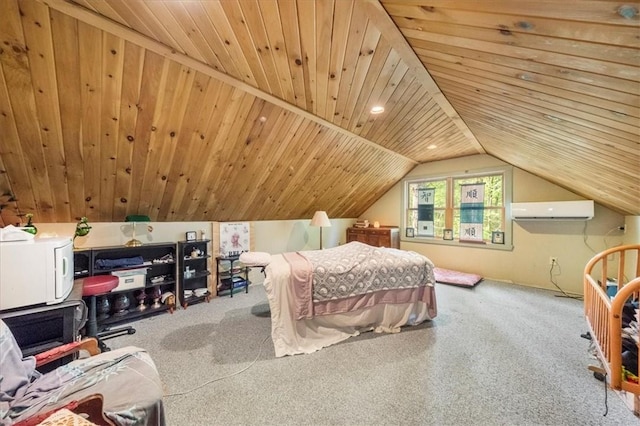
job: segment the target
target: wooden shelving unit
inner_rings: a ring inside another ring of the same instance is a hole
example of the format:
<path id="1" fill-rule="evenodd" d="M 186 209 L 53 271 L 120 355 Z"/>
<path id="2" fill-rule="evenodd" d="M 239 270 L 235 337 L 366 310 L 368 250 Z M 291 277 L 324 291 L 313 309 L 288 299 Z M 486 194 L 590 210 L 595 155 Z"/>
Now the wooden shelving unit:
<path id="1" fill-rule="evenodd" d="M 182 241 L 178 242 L 180 284 L 179 293 L 179 302 L 182 307 L 186 309 L 189 304 L 205 301 L 209 302 L 212 294 L 209 284 L 209 278 L 211 274 L 209 267 L 209 262 L 211 257 L 209 247 L 210 240 L 197 240 L 193 241 Z"/>
<path id="2" fill-rule="evenodd" d="M 112 325 L 137 319 L 151 315 L 167 312 L 173 313 L 176 307 L 177 282 L 176 277 L 176 243 L 155 243 L 136 247 L 114 246 L 78 250 L 74 252 L 74 277 L 79 278 L 107 274 L 121 274 L 133 270 L 145 268 L 146 272 L 143 279 L 138 278 L 141 284 L 133 288 L 127 288 L 121 289 L 117 287 L 112 291 L 106 294 L 98 296 L 98 328 L 103 329 Z M 129 305 L 124 309 L 116 310 L 117 303 L 122 308 L 125 297 Z M 160 302 L 162 295 L 166 295 L 170 292 L 174 297 L 165 297 L 164 303 Z"/>

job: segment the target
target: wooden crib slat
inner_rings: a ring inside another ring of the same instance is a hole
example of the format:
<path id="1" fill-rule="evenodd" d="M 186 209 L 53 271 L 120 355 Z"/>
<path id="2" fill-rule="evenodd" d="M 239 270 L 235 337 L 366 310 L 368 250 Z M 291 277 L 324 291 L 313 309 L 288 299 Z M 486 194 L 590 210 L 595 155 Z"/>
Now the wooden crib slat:
<path id="1" fill-rule="evenodd" d="M 636 415 L 640 415 L 640 384 L 623 380 L 622 371 L 622 311 L 625 304 L 632 296 L 637 299 L 640 294 L 640 244 L 615 247 L 604 251 L 595 256 L 587 263 L 584 273 L 584 292 L 585 314 L 599 358 L 608 374 L 610 387 L 617 390 L 627 392 L 631 401 L 630 407 Z M 607 293 L 607 279 L 609 271 L 608 257 L 612 255 L 617 256 L 617 269 L 616 274 L 618 291 L 612 300 Z M 635 261 L 635 277 L 629 280 L 625 278 L 625 270 L 627 263 Z M 592 274 L 600 267 L 601 279 L 597 281 Z M 640 335 L 636 339 L 636 345 L 640 348 Z M 638 360 L 640 365 L 640 354 Z"/>
<path id="2" fill-rule="evenodd" d="M 602 263 L 601 270 L 601 277 L 600 284 L 602 288 L 606 291 L 607 282 L 608 274 L 608 258 L 606 255 L 602 260 L 601 265 Z"/>
<path id="3" fill-rule="evenodd" d="M 621 251 L 620 253 L 619 251 L 618 271 L 617 280 L 618 285 L 618 289 L 619 291 L 623 283 L 625 283 L 625 265 L 626 251 Z"/>

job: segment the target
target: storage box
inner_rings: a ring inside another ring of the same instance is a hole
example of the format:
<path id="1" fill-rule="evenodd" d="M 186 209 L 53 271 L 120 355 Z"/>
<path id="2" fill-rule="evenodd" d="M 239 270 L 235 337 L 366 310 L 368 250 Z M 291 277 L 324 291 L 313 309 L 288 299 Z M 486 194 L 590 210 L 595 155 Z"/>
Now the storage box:
<path id="1" fill-rule="evenodd" d="M 146 283 L 146 278 L 147 268 L 138 268 L 134 269 L 119 271 L 113 271 L 111 274 L 119 278 L 119 282 L 118 286 L 113 291 L 131 290 L 135 289 L 144 288 Z"/>

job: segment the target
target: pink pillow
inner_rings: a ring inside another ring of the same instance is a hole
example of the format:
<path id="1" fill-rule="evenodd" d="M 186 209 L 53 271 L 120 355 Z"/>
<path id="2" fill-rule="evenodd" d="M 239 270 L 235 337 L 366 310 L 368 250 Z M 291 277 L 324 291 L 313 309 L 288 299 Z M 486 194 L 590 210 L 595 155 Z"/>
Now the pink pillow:
<path id="1" fill-rule="evenodd" d="M 472 274 L 450 270 L 436 267 L 434 270 L 436 281 L 441 283 L 458 285 L 471 287 L 477 284 L 483 279 L 480 275 Z"/>

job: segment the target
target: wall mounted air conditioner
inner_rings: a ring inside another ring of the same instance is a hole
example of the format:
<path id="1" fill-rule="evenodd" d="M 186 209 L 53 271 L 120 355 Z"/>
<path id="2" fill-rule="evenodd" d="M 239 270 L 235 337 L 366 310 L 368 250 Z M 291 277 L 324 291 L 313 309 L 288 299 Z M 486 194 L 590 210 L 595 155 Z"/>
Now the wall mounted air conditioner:
<path id="1" fill-rule="evenodd" d="M 594 214 L 594 203 L 591 199 L 581 201 L 565 201 L 543 202 L 535 202 L 511 203 L 511 212 L 513 220 L 589 220 L 593 218 Z"/>

